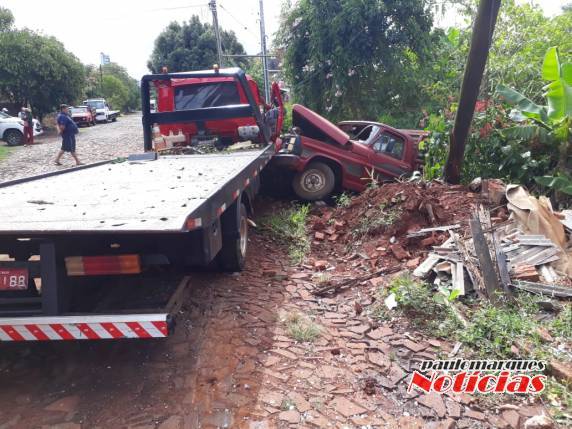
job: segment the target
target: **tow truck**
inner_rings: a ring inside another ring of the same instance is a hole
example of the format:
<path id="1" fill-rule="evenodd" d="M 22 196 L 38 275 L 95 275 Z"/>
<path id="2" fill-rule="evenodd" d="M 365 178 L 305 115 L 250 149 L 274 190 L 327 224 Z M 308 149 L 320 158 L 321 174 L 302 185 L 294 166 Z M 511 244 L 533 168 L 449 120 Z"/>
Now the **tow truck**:
<path id="1" fill-rule="evenodd" d="M 124 160 L 103 162 L 16 180 L 0 185 L 0 341 L 33 341 L 167 337 L 174 328 L 176 315 L 189 284 L 188 268 L 216 264 L 224 271 L 238 271 L 244 267 L 248 241 L 248 217 L 253 208 L 253 200 L 260 186 L 260 174 L 272 157 L 280 128 L 281 104 L 269 106 L 263 101 L 254 80 L 239 69 L 216 69 L 207 71 L 145 75 L 141 82 L 144 152 Z M 158 112 L 151 112 L 150 88 L 158 93 Z M 177 141 L 161 146 L 172 133 L 179 137 Z M 217 143 L 217 148 L 206 151 L 207 142 Z"/>

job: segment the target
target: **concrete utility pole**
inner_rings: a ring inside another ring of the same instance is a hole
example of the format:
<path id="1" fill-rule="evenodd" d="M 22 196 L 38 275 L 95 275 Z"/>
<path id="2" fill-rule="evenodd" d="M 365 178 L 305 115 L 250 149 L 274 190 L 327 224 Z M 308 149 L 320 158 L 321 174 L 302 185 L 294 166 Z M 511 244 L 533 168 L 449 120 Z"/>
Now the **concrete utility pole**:
<path id="1" fill-rule="evenodd" d="M 261 44 L 261 50 L 263 70 L 265 97 L 267 103 L 270 103 L 270 89 L 268 77 L 268 67 L 266 46 L 265 23 L 264 19 L 263 0 L 260 0 L 259 3 L 260 22 Z"/>
<path id="2" fill-rule="evenodd" d="M 215 33 L 217 46 L 218 61 L 218 65 L 222 68 L 223 66 L 223 62 L 222 49 L 220 33 L 218 22 L 216 0 L 210 0 L 209 5 L 212 12 L 213 18 L 213 25 Z"/>
<path id="3" fill-rule="evenodd" d="M 444 170 L 445 180 L 449 183 L 458 184 L 460 179 L 466 140 L 473 117 L 475 105 L 477 100 L 484 71 L 486 64 L 498 13 L 502 0 L 480 0 L 477 16 L 474 23 L 470 50 L 465 69 L 461 90 L 458 109 L 453 130 L 450 136 L 450 145 L 448 157 Z"/>

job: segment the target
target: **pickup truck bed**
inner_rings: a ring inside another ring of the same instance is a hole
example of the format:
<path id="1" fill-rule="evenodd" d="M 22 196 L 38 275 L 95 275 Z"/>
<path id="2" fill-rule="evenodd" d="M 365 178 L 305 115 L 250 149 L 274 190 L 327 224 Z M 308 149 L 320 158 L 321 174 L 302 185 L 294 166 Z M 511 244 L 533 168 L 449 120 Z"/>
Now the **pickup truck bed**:
<path id="1" fill-rule="evenodd" d="M 47 177 L 40 176 L 15 184 L 0 184 L 0 235 L 26 234 L 31 235 L 78 233 L 150 233 L 183 232 L 187 230 L 186 220 L 190 218 L 203 219 L 202 224 L 208 224 L 208 218 L 214 216 L 219 205 L 232 203 L 231 195 L 216 196 L 217 193 L 231 194 L 235 189 L 230 182 L 241 182 L 237 189 L 243 189 L 245 180 L 256 176 L 270 158 L 273 148 L 269 146 L 260 150 L 227 154 L 164 156 L 152 161 L 128 161 L 117 163 L 108 163 L 88 168 L 76 169 Z"/>

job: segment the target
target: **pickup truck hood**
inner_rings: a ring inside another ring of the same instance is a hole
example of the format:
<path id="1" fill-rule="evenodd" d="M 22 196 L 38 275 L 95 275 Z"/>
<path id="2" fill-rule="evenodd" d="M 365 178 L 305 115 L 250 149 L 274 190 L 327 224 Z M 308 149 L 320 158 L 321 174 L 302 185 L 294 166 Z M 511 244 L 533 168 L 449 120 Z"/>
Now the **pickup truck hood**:
<path id="1" fill-rule="evenodd" d="M 301 105 L 295 104 L 292 109 L 292 121 L 293 125 L 302 128 L 302 134 L 318 140 L 331 140 L 343 146 L 349 144 L 350 140 L 350 136 L 340 129 L 335 125 L 315 112 Z M 320 135 L 324 135 L 328 138 L 320 138 Z"/>

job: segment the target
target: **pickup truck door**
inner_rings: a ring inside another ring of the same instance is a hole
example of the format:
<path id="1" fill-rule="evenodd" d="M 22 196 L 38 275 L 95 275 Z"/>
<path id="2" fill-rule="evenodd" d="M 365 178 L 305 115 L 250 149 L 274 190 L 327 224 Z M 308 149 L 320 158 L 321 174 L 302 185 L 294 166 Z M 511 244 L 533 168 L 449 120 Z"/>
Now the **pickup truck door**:
<path id="1" fill-rule="evenodd" d="M 382 129 L 371 145 L 372 151 L 370 157 L 370 161 L 376 173 L 380 180 L 388 180 L 399 177 L 404 174 L 411 173 L 412 167 L 405 161 L 408 149 L 407 144 L 408 140 L 401 136 L 384 129 Z"/>

